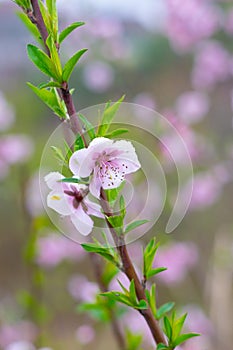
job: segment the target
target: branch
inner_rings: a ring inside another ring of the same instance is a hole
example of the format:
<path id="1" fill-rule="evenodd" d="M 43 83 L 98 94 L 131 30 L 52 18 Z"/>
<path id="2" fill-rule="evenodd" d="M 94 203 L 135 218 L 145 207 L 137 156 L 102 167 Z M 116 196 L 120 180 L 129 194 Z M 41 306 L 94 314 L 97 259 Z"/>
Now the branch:
<path id="1" fill-rule="evenodd" d="M 111 233 L 122 261 L 124 272 L 130 281 L 134 280 L 135 288 L 138 300 L 143 300 L 147 301 L 144 289 L 136 272 L 132 262 L 128 253 L 123 234 L 119 236 L 111 224 L 106 220 L 109 229 Z M 156 344 L 161 343 L 166 344 L 166 340 L 157 320 L 155 319 L 151 310 L 149 306 L 144 310 L 139 311 L 147 322 Z M 104 191 L 102 189 L 101 194 L 101 200 L 100 200 L 102 208 L 104 212 L 107 216 L 113 216 L 111 209 L 107 201 Z"/>

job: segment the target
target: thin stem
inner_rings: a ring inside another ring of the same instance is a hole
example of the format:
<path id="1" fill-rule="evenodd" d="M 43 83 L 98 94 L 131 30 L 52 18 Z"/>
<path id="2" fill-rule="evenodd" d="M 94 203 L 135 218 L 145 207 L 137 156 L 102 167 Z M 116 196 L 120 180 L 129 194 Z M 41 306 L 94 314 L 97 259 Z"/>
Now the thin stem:
<path id="1" fill-rule="evenodd" d="M 134 280 L 135 288 L 138 300 L 143 300 L 147 301 L 143 285 L 142 285 L 134 267 L 129 255 L 125 242 L 123 235 L 118 235 L 112 225 L 107 221 L 106 221 L 115 243 L 122 262 L 124 272 L 130 281 Z M 149 327 L 154 339 L 157 344 L 160 343 L 166 344 L 166 340 L 157 320 L 154 317 L 150 307 L 147 309 L 139 311 L 145 319 Z M 105 195 L 104 191 L 102 189 L 101 194 L 101 198 L 100 202 L 103 210 L 107 216 L 113 216 L 112 212 Z"/>
<path id="2" fill-rule="evenodd" d="M 49 48 L 48 47 L 46 43 L 46 41 L 48 37 L 48 32 L 45 25 L 39 5 L 38 0 L 31 0 L 31 6 L 32 4 L 34 22 L 32 23 L 36 24 L 37 27 L 40 33 L 46 49 L 47 53 L 50 54 Z M 32 22 L 32 18 L 28 18 L 31 20 Z"/>

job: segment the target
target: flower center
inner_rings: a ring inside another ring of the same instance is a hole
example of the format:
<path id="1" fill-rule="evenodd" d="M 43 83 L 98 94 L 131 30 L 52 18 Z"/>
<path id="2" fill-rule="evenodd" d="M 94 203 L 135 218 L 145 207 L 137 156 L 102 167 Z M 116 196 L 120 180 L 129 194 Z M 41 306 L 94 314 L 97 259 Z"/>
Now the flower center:
<path id="1" fill-rule="evenodd" d="M 69 196 L 74 198 L 72 203 L 74 208 L 77 209 L 79 205 L 82 201 L 85 196 L 85 193 L 84 193 L 76 188 L 76 187 L 72 185 L 70 186 L 71 190 L 64 190 L 64 193 Z"/>

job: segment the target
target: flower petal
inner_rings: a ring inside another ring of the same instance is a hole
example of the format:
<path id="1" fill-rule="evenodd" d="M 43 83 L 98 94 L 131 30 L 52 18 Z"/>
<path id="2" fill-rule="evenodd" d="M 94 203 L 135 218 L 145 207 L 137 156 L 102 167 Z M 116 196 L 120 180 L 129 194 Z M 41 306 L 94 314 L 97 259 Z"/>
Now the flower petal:
<path id="1" fill-rule="evenodd" d="M 82 205 L 79 205 L 79 206 L 75 212 L 70 217 L 72 222 L 76 228 L 82 235 L 86 236 L 90 234 L 93 228 L 93 220 L 88 216 L 90 215 L 86 214 L 82 207 Z"/>
<path id="2" fill-rule="evenodd" d="M 91 181 L 89 187 L 90 192 L 94 197 L 99 198 L 100 198 L 100 192 L 102 184 L 99 177 L 98 172 L 98 171 L 95 167 L 94 172 L 94 173 Z"/>
<path id="3" fill-rule="evenodd" d="M 61 185 L 61 183 L 59 181 L 64 178 L 64 176 L 58 172 L 50 172 L 49 174 L 44 177 L 45 181 L 47 185 L 50 189 L 54 190 L 60 187 Z"/>
<path id="4" fill-rule="evenodd" d="M 87 210 L 88 215 L 92 215 L 97 217 L 104 218 L 104 214 L 101 211 L 101 206 L 96 203 L 95 203 L 91 201 L 86 197 L 85 196 L 84 202 L 87 206 L 88 209 Z"/>
<path id="5" fill-rule="evenodd" d="M 69 164 L 70 170 L 71 170 L 73 174 L 77 175 L 79 177 L 84 177 L 82 178 L 88 177 L 91 173 L 93 169 L 93 162 L 91 158 L 89 157 L 88 156 L 88 149 L 85 148 L 78 151 L 74 152 L 70 159 Z"/>
<path id="6" fill-rule="evenodd" d="M 60 214 L 66 216 L 71 214 L 72 212 L 72 207 L 69 203 L 65 197 L 63 192 L 54 190 L 50 192 L 47 197 L 47 206 L 54 210 Z"/>
<path id="7" fill-rule="evenodd" d="M 114 157 L 114 158 L 127 160 L 131 162 L 133 164 L 135 164 L 135 168 L 137 165 L 137 169 L 138 169 L 142 166 L 141 165 L 139 161 L 134 147 L 131 142 L 124 140 L 119 140 L 121 141 L 116 141 L 113 146 L 114 148 L 115 149 L 119 151 L 119 154 Z"/>

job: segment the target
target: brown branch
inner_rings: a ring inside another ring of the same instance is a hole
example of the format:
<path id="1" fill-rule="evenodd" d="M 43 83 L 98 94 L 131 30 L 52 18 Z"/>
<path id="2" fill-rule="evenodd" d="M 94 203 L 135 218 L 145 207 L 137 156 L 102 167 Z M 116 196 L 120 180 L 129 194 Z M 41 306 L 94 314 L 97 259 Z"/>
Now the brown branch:
<path id="1" fill-rule="evenodd" d="M 46 41 L 48 37 L 48 32 L 45 25 L 40 9 L 39 5 L 38 0 L 31 0 L 31 3 L 33 11 L 33 17 L 30 16 L 29 18 L 37 27 L 40 33 L 46 49 L 47 53 L 50 54 L 49 48 L 48 47 L 46 43 Z"/>
<path id="2" fill-rule="evenodd" d="M 128 252 L 123 235 L 118 235 L 112 225 L 107 221 L 107 224 L 116 245 L 116 247 L 121 258 L 122 263 L 124 272 L 130 281 L 134 280 L 135 288 L 137 297 L 139 301 L 142 300 L 148 301 L 147 300 L 144 289 L 136 272 L 132 262 L 128 253 Z M 156 344 L 160 343 L 167 344 L 163 333 L 160 327 L 158 322 L 155 318 L 149 306 L 144 310 L 139 311 L 147 322 Z M 101 198 L 100 200 L 102 208 L 104 212 L 107 216 L 113 216 L 111 209 L 106 198 L 105 194 L 103 190 L 101 190 Z"/>

